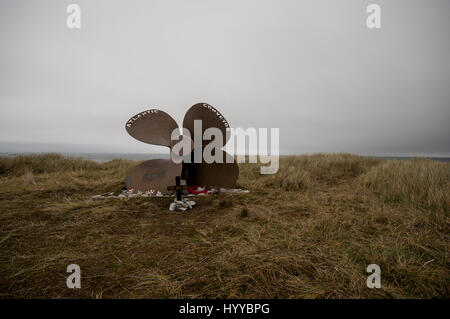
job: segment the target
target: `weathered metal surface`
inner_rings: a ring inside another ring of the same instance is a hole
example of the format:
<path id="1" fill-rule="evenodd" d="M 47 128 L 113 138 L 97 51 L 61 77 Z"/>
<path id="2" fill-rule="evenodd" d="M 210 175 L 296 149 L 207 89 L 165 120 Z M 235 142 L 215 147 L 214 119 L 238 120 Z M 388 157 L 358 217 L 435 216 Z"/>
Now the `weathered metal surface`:
<path id="1" fill-rule="evenodd" d="M 239 173 L 239 169 L 237 163 L 213 163 L 209 164 L 205 163 L 195 163 L 190 167 L 194 169 L 193 170 L 194 174 L 189 175 L 187 182 L 188 185 L 211 186 L 228 188 L 234 186 L 237 180 Z"/>
<path id="2" fill-rule="evenodd" d="M 142 192 L 154 190 L 163 193 L 170 193 L 167 188 L 173 185 L 176 177 L 181 175 L 182 168 L 182 164 L 177 164 L 169 159 L 153 159 L 142 163 L 131 170 L 126 180 L 127 188 L 142 191 Z"/>
<path id="3" fill-rule="evenodd" d="M 194 120 L 202 120 L 202 126 L 201 137 L 206 129 L 214 127 L 219 129 L 222 133 L 223 137 L 223 145 L 225 145 L 227 141 L 226 129 L 229 128 L 229 124 L 227 121 L 219 111 L 210 105 L 206 103 L 197 103 L 190 108 L 186 113 L 183 122 L 183 128 L 189 129 L 192 139 L 194 139 Z M 201 142 L 204 145 L 208 144 L 210 141 L 206 140 Z M 197 140 L 193 142 L 200 144 Z"/>
<path id="4" fill-rule="evenodd" d="M 127 121 L 126 125 L 126 129 L 129 134 L 136 139 L 145 143 L 149 144 L 166 146 L 170 147 L 174 144 L 171 140 L 171 134 L 174 129 L 178 128 L 176 121 L 168 114 L 160 110 L 152 109 L 140 113 L 134 116 Z"/>
<path id="5" fill-rule="evenodd" d="M 186 175 L 188 185 L 214 186 L 219 187 L 232 187 L 236 182 L 239 174 L 239 170 L 238 166 L 230 155 L 223 151 L 220 151 L 223 159 L 223 163 L 207 163 L 203 161 L 202 163 L 194 163 L 194 156 L 191 157 L 193 163 L 183 163 L 183 169 Z M 218 110 L 212 106 L 206 103 L 197 103 L 187 111 L 183 121 L 183 128 L 187 128 L 190 132 L 193 139 L 195 134 L 194 127 L 194 120 L 202 120 L 202 126 L 201 137 L 208 128 L 218 128 L 222 133 L 223 138 L 222 143 L 223 147 L 231 136 L 227 136 L 227 128 L 230 127 L 228 122 Z M 204 146 L 211 142 L 207 140 L 195 141 L 196 147 L 202 147 L 202 154 Z M 227 159 L 232 162 L 227 164 Z"/>
<path id="6" fill-rule="evenodd" d="M 223 159 L 223 163 L 194 163 L 193 154 L 182 154 L 186 156 L 191 156 L 192 164 L 187 163 L 177 164 L 170 160 L 159 159 L 147 161 L 135 167 L 129 174 L 126 180 L 128 189 L 135 189 L 143 192 L 153 190 L 168 193 L 167 187 L 172 186 L 177 176 L 181 176 L 186 179 L 188 185 L 227 187 L 233 187 L 237 180 L 239 173 L 239 168 L 230 155 L 221 150 L 221 155 L 228 157 Z M 167 146 L 175 153 L 181 154 L 180 149 L 176 150 L 173 146 L 180 141 L 171 141 L 171 134 L 178 126 L 174 119 L 169 115 L 161 110 L 153 109 L 139 113 L 126 122 L 126 129 L 129 134 L 138 140 L 150 144 Z M 192 139 L 194 139 L 194 120 L 202 120 L 201 137 L 207 128 L 218 128 L 222 133 L 224 146 L 228 140 L 226 132 L 229 125 L 223 115 L 213 107 L 205 103 L 197 103 L 187 111 L 183 121 L 183 127 L 189 129 Z M 203 150 L 210 140 L 199 140 L 197 146 Z M 193 141 L 184 136 L 187 145 L 186 149 L 191 150 L 194 146 Z"/>
<path id="7" fill-rule="evenodd" d="M 223 163 L 208 163 L 204 162 L 200 163 L 195 163 L 192 159 L 192 163 L 183 163 L 183 169 L 184 177 L 188 185 L 210 186 L 221 187 L 233 187 L 237 180 L 239 173 L 239 168 L 233 157 L 224 151 L 220 151 L 220 156 L 223 160 Z"/>

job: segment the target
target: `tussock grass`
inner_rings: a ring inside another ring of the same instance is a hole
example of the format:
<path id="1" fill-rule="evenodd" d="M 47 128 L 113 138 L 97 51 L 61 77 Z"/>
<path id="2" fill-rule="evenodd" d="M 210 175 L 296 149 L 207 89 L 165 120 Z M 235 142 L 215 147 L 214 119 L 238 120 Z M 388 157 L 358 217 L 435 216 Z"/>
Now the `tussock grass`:
<path id="1" fill-rule="evenodd" d="M 49 153 L 48 154 L 30 155 L 21 155 L 13 157 L 0 157 L 0 175 L 21 175 L 28 172 L 39 173 L 45 173 L 80 170 L 90 170 L 99 168 L 99 166 L 96 162 L 81 159 L 67 158 L 59 154 Z"/>
<path id="2" fill-rule="evenodd" d="M 197 204 L 192 211 L 171 213 L 167 210 L 172 198 L 145 198 L 125 200 L 93 201 L 89 196 L 119 189 L 127 172 L 137 162 L 118 160 L 102 164 L 50 155 L 0 159 L 0 297 L 101 298 L 405 298 L 449 298 L 449 192 L 449 164 L 423 160 L 401 161 L 387 161 L 345 154 L 317 154 L 309 156 L 293 156 L 280 158 L 280 171 L 274 175 L 259 175 L 259 164 L 241 164 L 238 184 L 250 190 L 248 194 L 195 197 Z M 66 288 L 66 266 L 73 263 L 80 265 L 82 272 L 82 289 L 73 290 Z M 372 263 L 378 264 L 382 269 L 381 289 L 367 289 L 365 268 Z"/>
<path id="3" fill-rule="evenodd" d="M 281 158 L 279 171 L 275 175 L 259 176 L 259 171 L 253 167 L 253 171 L 249 172 L 241 172 L 245 178 L 243 185 L 258 187 L 271 187 L 294 191 L 305 191 L 312 188 L 316 184 L 326 184 L 333 185 L 355 177 L 366 171 L 370 168 L 379 163 L 377 159 L 342 153 L 330 154 L 319 154 L 312 155 L 290 156 Z"/>
<path id="4" fill-rule="evenodd" d="M 419 208 L 430 209 L 448 214 L 450 207 L 450 166 L 446 163 L 435 162 L 425 159 L 415 159 L 406 162 L 394 161 L 386 161 L 382 164 L 372 169 L 366 174 L 362 176 L 360 180 L 362 184 L 380 196 L 383 200 L 394 203 L 409 204 Z"/>

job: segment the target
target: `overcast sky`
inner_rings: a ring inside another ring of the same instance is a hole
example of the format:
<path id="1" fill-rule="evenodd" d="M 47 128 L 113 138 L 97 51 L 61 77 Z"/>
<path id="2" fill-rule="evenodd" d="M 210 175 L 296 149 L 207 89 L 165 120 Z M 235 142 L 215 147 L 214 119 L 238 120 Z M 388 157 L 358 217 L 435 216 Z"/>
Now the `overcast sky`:
<path id="1" fill-rule="evenodd" d="M 169 113 L 181 124 L 185 111 L 196 102 L 206 102 L 219 109 L 233 127 L 279 127 L 281 153 L 346 152 L 375 155 L 431 155 L 450 156 L 450 0 L 347 1 L 227 0 L 163 0 L 159 1 L 93 0 L 50 1 L 0 0 L 0 151 L 7 151 L 15 143 L 31 150 L 47 151 L 50 143 L 60 151 L 159 152 L 164 149 L 139 142 L 126 133 L 124 124 L 133 115 L 149 108 L 159 108 Z M 366 8 L 371 2 L 381 5 L 381 29 L 368 29 Z M 66 8 L 72 2 L 81 6 L 81 29 L 68 29 Z M 43 143 L 32 147 L 29 143 Z"/>

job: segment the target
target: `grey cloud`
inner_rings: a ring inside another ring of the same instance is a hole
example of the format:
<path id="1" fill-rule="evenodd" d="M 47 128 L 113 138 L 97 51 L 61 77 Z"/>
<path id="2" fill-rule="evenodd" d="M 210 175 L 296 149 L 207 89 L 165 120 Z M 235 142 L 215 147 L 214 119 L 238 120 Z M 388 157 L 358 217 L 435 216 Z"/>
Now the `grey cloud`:
<path id="1" fill-rule="evenodd" d="M 337 1 L 330 0 L 288 1 L 211 1 L 201 0 L 181 1 L 86 1 L 34 1 L 17 0 L 0 2 L 0 141 L 13 142 L 99 145 L 99 149 L 127 152 L 162 151 L 160 148 L 139 143 L 126 134 L 124 124 L 129 117 L 147 108 L 155 107 L 164 109 L 180 123 L 187 108 L 198 102 L 205 101 L 218 108 L 234 127 L 280 127 L 281 152 L 295 153 L 344 151 L 365 154 L 385 154 L 450 155 L 450 89 L 450 65 L 447 60 L 450 55 L 450 2 L 417 0 Z M 365 26 L 366 6 L 373 2 L 380 4 L 382 11 L 382 30 L 370 30 Z M 82 8 L 82 27 L 79 31 L 66 29 L 66 5 L 77 2 Z"/>

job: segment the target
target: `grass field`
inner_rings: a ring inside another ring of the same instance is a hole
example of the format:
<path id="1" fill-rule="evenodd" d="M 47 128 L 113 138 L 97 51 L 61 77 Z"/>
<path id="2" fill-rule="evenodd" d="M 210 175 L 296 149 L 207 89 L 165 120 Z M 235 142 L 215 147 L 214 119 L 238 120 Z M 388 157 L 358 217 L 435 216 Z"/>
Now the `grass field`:
<path id="1" fill-rule="evenodd" d="M 146 198 L 123 200 L 90 200 L 91 195 L 120 190 L 127 172 L 137 162 L 117 160 L 102 164 L 50 154 L 0 159 L 0 297 L 5 298 L 309 298 L 365 298 L 450 297 L 449 233 L 450 229 L 450 164 L 421 159 L 405 161 L 380 160 L 346 154 L 321 154 L 280 158 L 280 171 L 274 175 L 259 175 L 258 164 L 241 164 L 238 186 L 251 190 L 249 194 L 196 197 L 197 204 L 193 210 L 184 212 L 168 212 L 171 198 Z M 366 285 L 366 267 L 373 263 L 380 265 L 382 289 L 369 289 Z M 81 267 L 81 289 L 66 288 L 66 266 L 73 263 Z"/>

